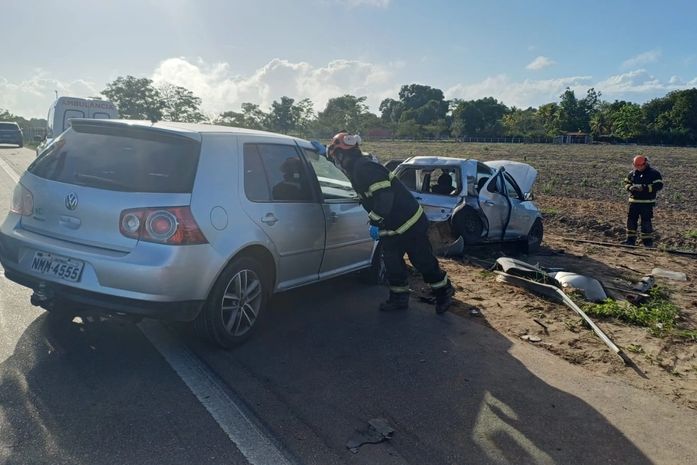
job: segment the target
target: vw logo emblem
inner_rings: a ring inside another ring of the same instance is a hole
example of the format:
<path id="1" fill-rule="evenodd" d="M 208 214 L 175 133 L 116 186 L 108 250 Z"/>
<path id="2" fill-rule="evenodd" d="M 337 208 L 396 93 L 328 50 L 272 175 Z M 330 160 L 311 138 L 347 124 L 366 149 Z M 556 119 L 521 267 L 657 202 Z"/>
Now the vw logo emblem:
<path id="1" fill-rule="evenodd" d="M 77 208 L 78 204 L 78 198 L 76 194 L 75 193 L 71 193 L 66 196 L 65 201 L 65 205 L 68 210 L 74 210 Z"/>

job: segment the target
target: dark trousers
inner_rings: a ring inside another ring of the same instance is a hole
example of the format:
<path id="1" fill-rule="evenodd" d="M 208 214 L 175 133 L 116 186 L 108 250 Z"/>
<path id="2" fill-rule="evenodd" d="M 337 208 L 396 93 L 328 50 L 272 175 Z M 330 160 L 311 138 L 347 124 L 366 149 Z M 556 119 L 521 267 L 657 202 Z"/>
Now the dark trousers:
<path id="1" fill-rule="evenodd" d="M 634 203 L 630 203 L 627 218 L 627 241 L 632 243 L 636 242 L 639 219 L 641 220 L 641 233 L 640 238 L 645 245 L 653 245 L 653 226 L 652 226 L 653 210 L 654 204 Z"/>
<path id="2" fill-rule="evenodd" d="M 408 269 L 404 260 L 405 252 L 409 257 L 410 261 L 422 275 L 424 281 L 435 289 L 445 288 L 447 281 L 445 272 L 441 270 L 438 261 L 434 255 L 427 235 L 428 221 L 423 214 L 419 221 L 403 234 L 381 238 L 385 268 L 391 292 L 408 292 Z"/>

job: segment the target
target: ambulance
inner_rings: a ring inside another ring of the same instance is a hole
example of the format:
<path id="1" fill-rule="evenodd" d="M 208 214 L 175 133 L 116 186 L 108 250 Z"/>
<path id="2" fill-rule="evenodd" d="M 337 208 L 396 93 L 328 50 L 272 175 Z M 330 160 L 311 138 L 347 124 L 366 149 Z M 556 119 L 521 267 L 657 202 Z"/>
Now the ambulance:
<path id="1" fill-rule="evenodd" d="M 56 137 L 64 131 L 70 126 L 70 120 L 74 118 L 115 119 L 119 117 L 116 106 L 110 101 L 98 99 L 89 99 L 63 96 L 58 98 L 50 107 L 47 118 L 47 133 L 46 138 L 37 148 L 37 156 Z"/>

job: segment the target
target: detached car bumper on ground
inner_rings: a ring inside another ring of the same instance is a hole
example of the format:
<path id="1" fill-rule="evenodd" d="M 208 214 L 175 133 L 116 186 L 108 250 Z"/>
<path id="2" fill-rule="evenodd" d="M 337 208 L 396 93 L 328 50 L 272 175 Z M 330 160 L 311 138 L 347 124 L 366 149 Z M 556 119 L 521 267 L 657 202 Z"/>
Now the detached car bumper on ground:
<path id="1" fill-rule="evenodd" d="M 270 294 L 359 270 L 379 279 L 380 256 L 367 231 L 367 216 L 345 176 L 307 141 L 273 133 L 206 125 L 75 119 L 71 128 L 52 141 L 23 174 L 13 196 L 11 210 L 0 228 L 0 259 L 8 278 L 35 290 L 32 302 L 63 318 L 84 311 L 194 321 L 197 329 L 214 343 L 228 347 L 246 340 L 262 322 Z"/>
<path id="2" fill-rule="evenodd" d="M 435 247 L 443 253 L 452 242 L 461 238 L 460 245 L 502 242 L 524 241 L 529 251 L 536 250 L 543 239 L 542 215 L 532 200 L 532 188 L 538 172 L 528 164 L 506 160 L 485 162 L 475 160 L 444 157 L 412 157 L 399 164 L 394 170 L 395 175 L 404 183 L 423 207 L 428 219 L 432 222 L 431 237 Z"/>

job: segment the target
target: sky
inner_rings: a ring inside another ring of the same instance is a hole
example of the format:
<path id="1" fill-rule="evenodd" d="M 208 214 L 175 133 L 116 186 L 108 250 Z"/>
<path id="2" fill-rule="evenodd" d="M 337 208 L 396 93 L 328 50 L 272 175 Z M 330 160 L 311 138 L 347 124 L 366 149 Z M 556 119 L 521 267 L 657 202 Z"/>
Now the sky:
<path id="1" fill-rule="evenodd" d="M 535 0 L 522 1 L 476 0 L 91 0 L 0 0 L 0 21 L 3 39 L 0 56 L 0 108 L 25 117 L 45 117 L 51 102 L 58 96 L 95 97 L 116 77 L 130 75 L 186 87 L 202 99 L 202 111 L 212 117 L 224 111 L 239 111 L 242 102 L 258 103 L 264 111 L 283 96 L 312 99 L 315 111 L 322 111 L 329 99 L 346 94 L 365 97 L 370 110 L 377 114 L 384 98 L 397 98 L 401 85 L 416 83 L 442 89 L 446 99 L 474 99 L 491 96 L 509 106 L 524 108 L 557 101 L 567 86 L 581 98 L 591 86 L 601 92 L 604 101 L 625 100 L 641 103 L 674 90 L 697 87 L 697 1 L 589 0 L 582 2 Z"/>

